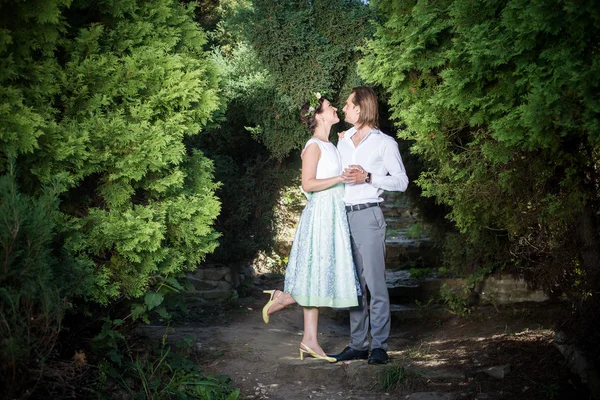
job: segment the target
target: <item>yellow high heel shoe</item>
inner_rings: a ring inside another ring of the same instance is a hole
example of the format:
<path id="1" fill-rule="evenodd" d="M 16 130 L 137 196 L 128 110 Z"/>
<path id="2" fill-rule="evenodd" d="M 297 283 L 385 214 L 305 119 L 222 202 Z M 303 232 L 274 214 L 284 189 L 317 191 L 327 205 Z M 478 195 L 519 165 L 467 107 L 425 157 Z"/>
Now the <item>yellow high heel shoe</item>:
<path id="1" fill-rule="evenodd" d="M 270 294 L 270 298 L 266 305 L 263 307 L 262 314 L 264 322 L 267 324 L 269 323 L 269 315 L 267 314 L 268 310 L 275 301 L 281 296 L 282 292 L 280 291 L 278 296 L 274 299 L 274 295 L 277 290 L 266 290 L 262 292 L 264 293 L 268 293 Z"/>
<path id="2" fill-rule="evenodd" d="M 301 361 L 302 360 L 304 359 L 304 354 L 308 354 L 314 358 L 325 360 L 331 363 L 335 363 L 338 360 L 332 357 L 324 356 L 319 355 L 303 343 L 301 341 L 300 345 L 303 346 L 306 350 L 302 349 L 301 347 L 299 348 Z"/>

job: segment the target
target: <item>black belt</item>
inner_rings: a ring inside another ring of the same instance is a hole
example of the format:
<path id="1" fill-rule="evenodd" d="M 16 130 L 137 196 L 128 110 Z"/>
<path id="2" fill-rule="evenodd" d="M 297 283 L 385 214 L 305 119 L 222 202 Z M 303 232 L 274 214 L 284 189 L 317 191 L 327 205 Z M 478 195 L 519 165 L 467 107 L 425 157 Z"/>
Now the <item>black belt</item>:
<path id="1" fill-rule="evenodd" d="M 346 205 L 345 208 L 347 212 L 354 211 L 358 211 L 372 207 L 380 206 L 378 205 L 381 203 L 375 202 L 371 203 L 360 204 L 350 205 Z"/>

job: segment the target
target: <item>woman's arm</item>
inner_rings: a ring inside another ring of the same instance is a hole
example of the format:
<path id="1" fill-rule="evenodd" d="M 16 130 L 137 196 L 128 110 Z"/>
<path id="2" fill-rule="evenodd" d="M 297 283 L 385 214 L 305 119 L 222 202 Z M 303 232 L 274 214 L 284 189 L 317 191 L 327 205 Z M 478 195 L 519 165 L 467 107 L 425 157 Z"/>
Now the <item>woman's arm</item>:
<path id="1" fill-rule="evenodd" d="M 302 187 L 305 192 L 315 192 L 327 189 L 343 181 L 342 175 L 324 179 L 316 179 L 317 166 L 321 153 L 319 146 L 315 143 L 312 143 L 306 147 L 302 155 Z"/>

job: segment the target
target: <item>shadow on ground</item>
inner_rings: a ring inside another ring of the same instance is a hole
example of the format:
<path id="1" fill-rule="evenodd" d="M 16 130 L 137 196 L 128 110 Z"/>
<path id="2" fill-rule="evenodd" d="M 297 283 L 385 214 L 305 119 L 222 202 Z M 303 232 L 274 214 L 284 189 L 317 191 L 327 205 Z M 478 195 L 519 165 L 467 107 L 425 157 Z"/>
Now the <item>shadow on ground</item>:
<path id="1" fill-rule="evenodd" d="M 438 307 L 432 307 L 393 318 L 389 349 L 391 363 L 385 366 L 370 366 L 364 360 L 332 364 L 313 359 L 299 360 L 298 347 L 302 333 L 302 309 L 296 305 L 274 315 L 268 325 L 262 321 L 261 309 L 269 297 L 256 287 L 230 311 L 217 318 L 200 318 L 169 328 L 169 341 L 190 339 L 195 343 L 194 352 L 203 371 L 229 375 L 236 387 L 241 388 L 243 399 L 399 399 L 420 400 L 443 399 L 589 399 L 589 394 L 577 377 L 570 373 L 561 354 L 553 345 L 554 331 L 553 323 L 562 311 L 561 304 L 524 304 L 496 308 L 491 306 L 479 307 L 467 317 L 457 317 Z M 320 343 L 327 352 L 338 352 L 346 346 L 349 336 L 347 311 L 324 310 L 320 319 Z M 166 327 L 146 326 L 139 328 L 143 334 L 156 339 L 162 338 Z"/>

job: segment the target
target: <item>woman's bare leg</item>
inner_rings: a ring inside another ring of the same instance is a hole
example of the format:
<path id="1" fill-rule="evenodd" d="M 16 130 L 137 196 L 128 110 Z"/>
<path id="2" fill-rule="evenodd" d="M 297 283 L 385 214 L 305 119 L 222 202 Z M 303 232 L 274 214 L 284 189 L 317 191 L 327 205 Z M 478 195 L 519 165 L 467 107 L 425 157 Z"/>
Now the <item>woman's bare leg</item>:
<path id="1" fill-rule="evenodd" d="M 318 308 L 314 307 L 304 307 L 304 333 L 302 343 L 307 346 L 319 355 L 325 356 L 325 354 L 318 342 L 318 321 L 319 313 Z"/>
<path id="2" fill-rule="evenodd" d="M 276 290 L 274 294 L 275 301 L 269 308 L 267 312 L 269 316 L 278 311 L 290 305 L 295 303 L 295 301 L 289 293 L 285 293 L 278 290 Z"/>

